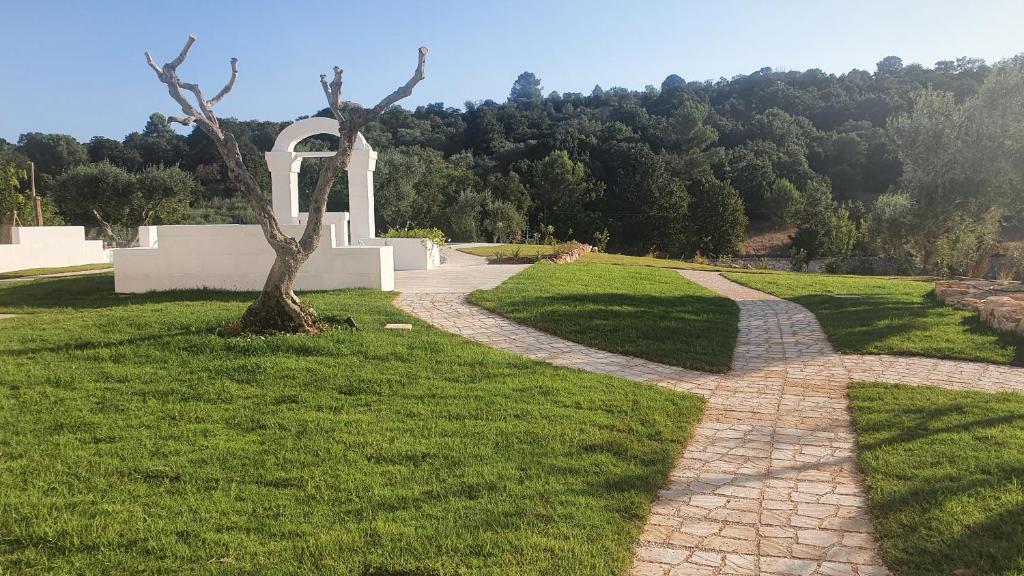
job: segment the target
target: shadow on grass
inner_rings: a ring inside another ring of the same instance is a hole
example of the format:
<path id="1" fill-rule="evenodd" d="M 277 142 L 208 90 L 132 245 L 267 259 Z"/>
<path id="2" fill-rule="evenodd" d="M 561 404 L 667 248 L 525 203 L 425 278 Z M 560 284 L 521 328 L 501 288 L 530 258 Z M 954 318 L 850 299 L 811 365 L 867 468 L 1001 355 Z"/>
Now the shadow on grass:
<path id="1" fill-rule="evenodd" d="M 577 342 L 606 350 L 682 367 L 723 373 L 730 367 L 738 331 L 738 306 L 733 302 L 718 296 L 684 295 L 652 295 L 617 293 L 580 293 L 517 298 L 495 301 L 482 294 L 472 300 L 531 327 Z"/>
<path id="2" fill-rule="evenodd" d="M 936 574 L 989 575 L 1024 574 L 1024 491 L 1019 484 L 1024 472 L 1020 441 L 1024 432 L 1024 406 L 1014 394 L 980 396 L 981 393 L 933 392 L 939 396 L 929 400 L 929 389 L 891 386 L 853 394 L 854 417 L 858 431 L 858 447 L 871 494 L 870 505 L 883 555 L 893 573 L 920 576 Z"/>
<path id="3" fill-rule="evenodd" d="M 885 340 L 904 338 L 911 339 L 925 331 L 940 327 L 945 315 L 951 319 L 959 312 L 940 303 L 930 293 L 917 300 L 868 295 L 855 298 L 842 298 L 829 295 L 804 295 L 792 297 L 791 300 L 804 306 L 813 312 L 825 330 L 831 343 L 839 350 L 845 352 L 871 352 L 871 346 Z M 1012 365 L 1024 366 L 1024 338 L 1014 333 L 998 331 L 982 322 L 977 314 L 956 319 L 954 324 L 966 335 L 994 338 L 999 347 L 1013 349 Z M 956 354 L 952 347 L 957 344 L 954 331 L 949 334 L 949 354 L 927 354 L 943 357 L 982 360 L 966 354 Z M 897 355 L 922 355 L 920 350 L 892 350 L 885 353 Z"/>
<path id="4" fill-rule="evenodd" d="M 109 275 L 86 275 L 68 277 L 46 278 L 0 285 L 0 310 L 20 311 L 24 310 L 77 309 L 90 309 L 111 308 L 130 305 L 181 302 L 249 302 L 255 297 L 255 293 L 214 290 L 181 290 L 135 294 L 118 294 L 114 292 L 114 278 Z"/>
<path id="5" fill-rule="evenodd" d="M 884 555 L 895 573 L 909 575 L 957 574 L 974 575 L 1021 574 L 1024 567 L 1024 504 L 1018 503 L 1006 506 L 1005 495 L 991 493 L 1008 485 L 1013 486 L 1024 474 L 1024 467 L 999 467 L 984 476 L 966 477 L 957 471 L 941 476 L 929 475 L 890 496 L 874 500 L 871 509 L 882 516 L 880 532 Z M 991 501 L 980 503 L 981 509 L 970 510 L 969 500 L 987 497 Z M 934 466 L 944 466 L 949 463 L 935 462 Z M 992 424 L 979 424 L 979 430 Z M 974 431 L 970 426 L 963 431 Z"/>

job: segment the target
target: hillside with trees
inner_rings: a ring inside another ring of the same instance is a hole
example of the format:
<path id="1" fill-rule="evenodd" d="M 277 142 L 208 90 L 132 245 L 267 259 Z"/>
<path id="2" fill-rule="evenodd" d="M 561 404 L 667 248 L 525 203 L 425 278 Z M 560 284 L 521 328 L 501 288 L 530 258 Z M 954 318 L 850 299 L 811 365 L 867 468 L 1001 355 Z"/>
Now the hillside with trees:
<path id="1" fill-rule="evenodd" d="M 597 86 L 588 94 L 544 92 L 540 78 L 526 71 L 517 78 L 506 101 L 466 102 L 461 109 L 437 103 L 410 110 L 394 106 L 363 132 L 380 155 L 375 176 L 378 227 L 434 226 L 456 241 L 541 241 L 553 237 L 599 243 L 606 238 L 609 251 L 691 257 L 738 254 L 749 230 L 787 230 L 793 239 L 786 249 L 798 259 L 859 254 L 912 259 L 927 270 L 966 274 L 993 247 L 1001 232 L 1017 226 L 1024 172 L 1024 83 L 1020 58 L 991 65 L 973 57 L 939 62 L 929 68 L 887 56 L 873 72 L 777 71 L 767 68 L 726 80 L 695 82 L 673 75 L 641 91 Z M 231 185 L 210 138 L 197 129 L 185 136 L 174 132 L 161 114 L 153 114 L 143 129 L 119 141 L 98 136 L 83 144 L 68 135 L 26 133 L 15 143 L 0 142 L 0 163 L 12 166 L 12 178 L 31 160 L 36 163 L 40 191 L 65 222 L 103 228 L 109 236 L 130 237 L 129 229 L 142 223 L 249 222 L 252 214 Z M 246 164 L 267 189 L 269 177 L 262 157 L 286 122 L 225 119 L 221 126 L 237 136 Z M 307 159 L 300 177 L 303 195 L 311 192 L 318 162 Z M 344 179 L 339 180 L 329 202 L 332 210 L 347 205 Z M 326 137 L 303 142 L 307 149 L 329 149 L 333 143 Z"/>

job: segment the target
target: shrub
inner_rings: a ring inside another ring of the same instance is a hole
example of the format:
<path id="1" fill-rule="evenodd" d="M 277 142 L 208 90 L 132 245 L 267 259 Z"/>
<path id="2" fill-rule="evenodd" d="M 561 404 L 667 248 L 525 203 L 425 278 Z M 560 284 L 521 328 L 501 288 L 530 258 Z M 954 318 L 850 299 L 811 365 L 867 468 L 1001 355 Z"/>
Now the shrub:
<path id="1" fill-rule="evenodd" d="M 485 211 L 484 228 L 491 236 L 494 243 L 511 243 L 522 236 L 522 231 L 525 226 L 525 217 L 513 203 L 507 201 L 499 200 L 489 203 Z"/>
<path id="2" fill-rule="evenodd" d="M 437 228 L 411 228 L 407 226 L 403 228 L 392 228 L 380 236 L 383 238 L 418 238 L 431 241 L 439 247 L 443 247 L 446 243 L 446 238 L 444 232 Z"/>
<path id="3" fill-rule="evenodd" d="M 685 234 L 686 252 L 693 254 L 699 252 L 714 258 L 738 253 L 745 237 L 748 222 L 742 198 L 733 187 L 712 177 L 708 177 L 695 182 L 688 188 L 691 195 L 688 222 Z"/>

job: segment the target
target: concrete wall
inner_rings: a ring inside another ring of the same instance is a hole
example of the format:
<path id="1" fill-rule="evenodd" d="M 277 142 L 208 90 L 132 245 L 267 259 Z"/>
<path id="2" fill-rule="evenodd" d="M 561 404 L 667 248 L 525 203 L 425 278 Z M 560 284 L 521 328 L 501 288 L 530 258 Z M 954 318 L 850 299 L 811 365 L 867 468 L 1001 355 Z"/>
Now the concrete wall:
<path id="1" fill-rule="evenodd" d="M 85 240 L 85 231 L 83 226 L 35 226 L 31 227 L 12 227 L 12 244 L 0 244 L 0 272 L 26 269 L 71 266 L 87 264 L 105 263 L 109 261 L 100 240 Z"/>
<path id="2" fill-rule="evenodd" d="M 258 225 L 190 225 L 153 227 L 145 232 L 146 244 L 153 247 L 126 248 L 114 250 L 115 292 L 126 293 L 178 289 L 205 288 L 245 291 L 255 291 L 261 289 L 274 259 L 274 254 Z M 394 261 L 392 248 L 384 246 L 338 246 L 334 224 L 323 228 L 320 246 L 301 268 L 294 287 L 298 290 L 322 290 L 361 287 L 390 291 L 394 289 Z M 304 225 L 281 226 L 288 235 L 301 236 Z"/>
<path id="3" fill-rule="evenodd" d="M 394 260 L 395 270 L 426 270 L 435 268 L 440 265 L 440 248 L 431 241 L 418 238 L 370 238 L 357 241 L 363 245 L 370 246 L 392 246 L 394 251 Z"/>

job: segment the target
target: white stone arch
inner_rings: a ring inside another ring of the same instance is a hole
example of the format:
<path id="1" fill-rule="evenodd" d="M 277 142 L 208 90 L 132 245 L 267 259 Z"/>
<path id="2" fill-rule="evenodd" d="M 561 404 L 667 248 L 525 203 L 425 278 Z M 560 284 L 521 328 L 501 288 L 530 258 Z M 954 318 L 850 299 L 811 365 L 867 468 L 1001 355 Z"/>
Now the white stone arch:
<path id="1" fill-rule="evenodd" d="M 305 221 L 300 218 L 298 196 L 298 175 L 303 158 L 332 156 L 335 152 L 294 152 L 296 144 L 306 138 L 321 134 L 339 136 L 339 125 L 334 118 L 312 117 L 295 122 L 280 132 L 271 151 L 265 154 L 271 177 L 273 210 L 282 224 L 299 224 Z M 349 214 L 351 239 L 354 244 L 375 237 L 373 178 L 377 153 L 372 149 L 360 132 L 353 147 L 347 170 L 349 190 Z"/>

